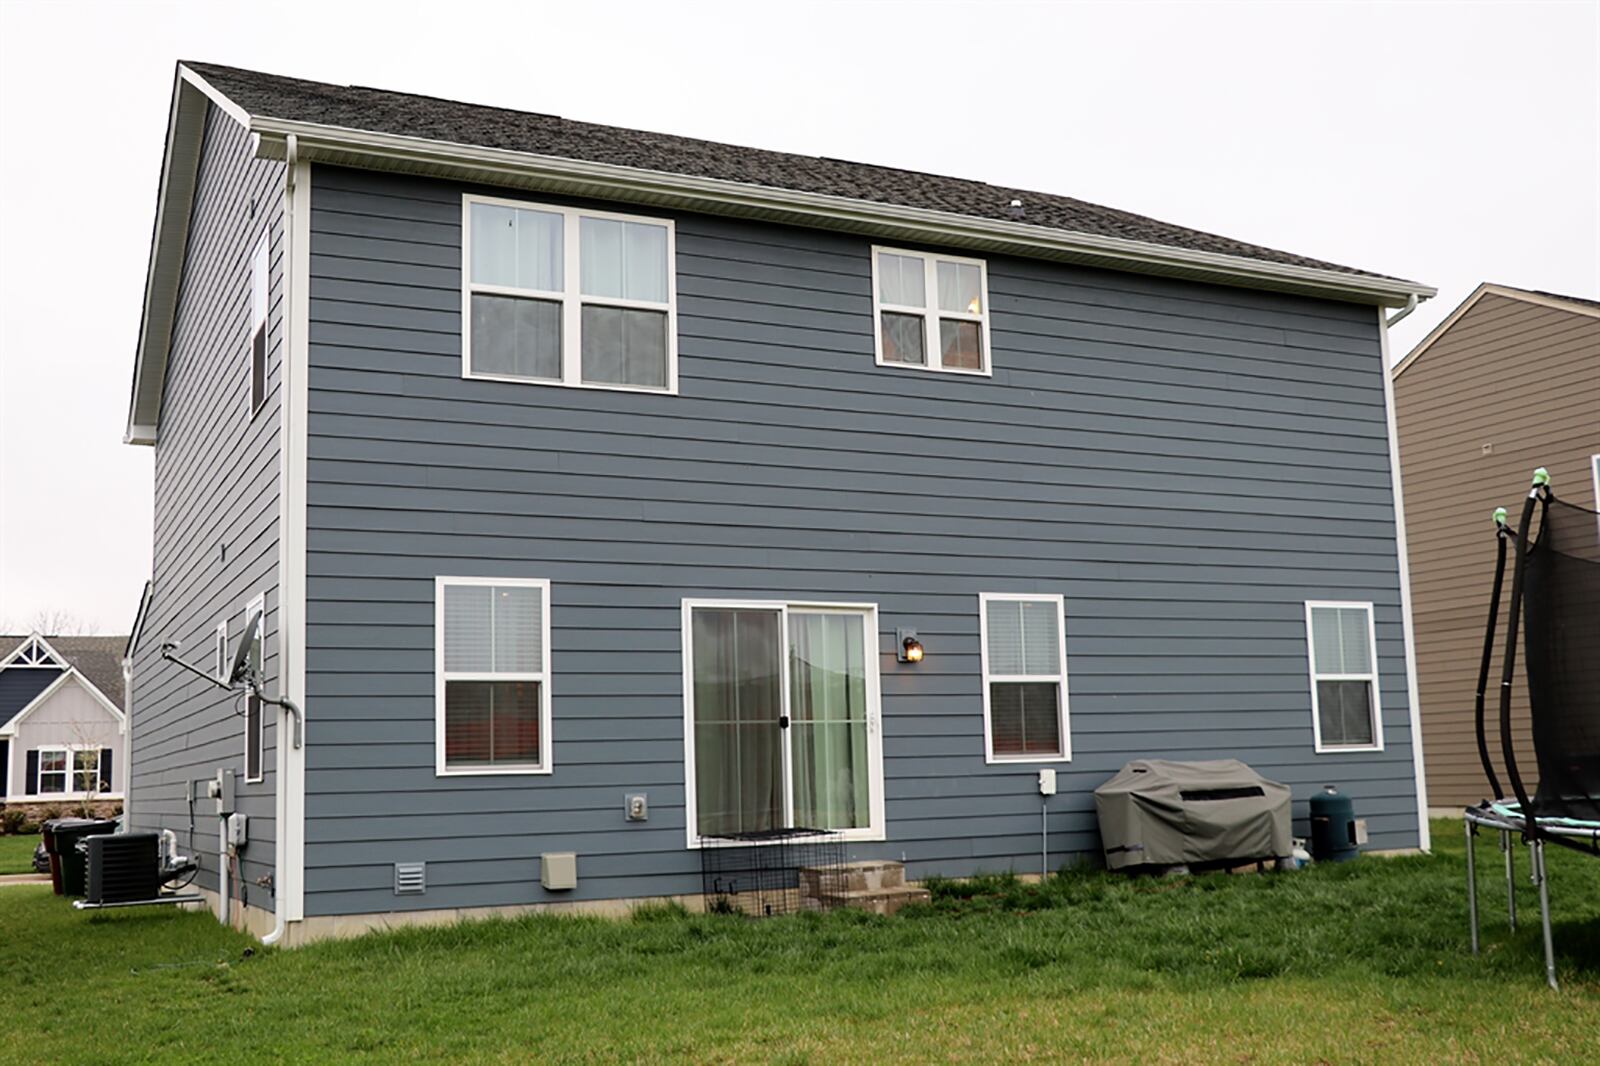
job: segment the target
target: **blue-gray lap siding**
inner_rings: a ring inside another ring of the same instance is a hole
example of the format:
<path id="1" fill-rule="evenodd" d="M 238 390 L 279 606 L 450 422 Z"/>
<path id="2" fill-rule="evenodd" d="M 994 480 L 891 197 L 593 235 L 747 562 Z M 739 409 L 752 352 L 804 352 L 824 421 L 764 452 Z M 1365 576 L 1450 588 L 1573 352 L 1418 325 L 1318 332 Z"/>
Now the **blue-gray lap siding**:
<path id="1" fill-rule="evenodd" d="M 214 801 L 206 798 L 205 782 L 223 767 L 237 771 L 237 808 L 249 816 L 249 842 L 241 854 L 244 899 L 252 906 L 273 909 L 272 890 L 256 883 L 275 866 L 275 732 L 268 716 L 262 783 L 244 783 L 244 721 L 239 700 L 161 660 L 160 645 L 180 640 L 182 657 L 210 670 L 217 623 L 228 621 L 231 651 L 238 643 L 247 602 L 265 593 L 264 665 L 269 691 L 277 687 L 280 322 L 283 164 L 253 159 L 247 132 L 214 106 L 209 108 L 155 450 L 155 494 L 151 602 L 134 659 L 130 807 L 133 829 L 174 829 L 182 851 L 201 856 L 200 887 L 217 890 L 219 836 Z M 270 233 L 268 392 L 263 408 L 249 412 L 249 347 L 252 261 L 261 234 Z M 183 799 L 185 782 L 195 782 L 194 816 Z"/>
<path id="2" fill-rule="evenodd" d="M 1098 849 L 1091 790 L 1132 757 L 1240 758 L 1294 787 L 1301 832 L 1313 789 L 1338 781 L 1370 821 L 1375 848 L 1418 844 L 1379 335 L 1373 309 L 1002 257 L 989 258 L 995 374 L 990 380 L 875 367 L 867 239 L 683 213 L 677 219 L 679 397 L 462 380 L 460 357 L 460 198 L 462 185 L 321 167 L 313 171 L 310 329 L 307 914 L 491 905 L 700 891 L 698 855 L 686 849 L 680 603 L 686 597 L 872 601 L 880 606 L 887 842 L 852 846 L 855 856 L 906 857 L 913 876 L 1038 867 L 1041 823 L 1034 766 L 984 763 L 977 593 L 1031 590 L 1065 595 L 1073 753 L 1050 807 L 1051 864 Z M 551 776 L 435 777 L 433 581 L 436 575 L 537 576 L 552 581 L 553 765 Z M 1314 755 L 1302 603 L 1309 598 L 1375 602 L 1386 749 L 1379 753 Z M 578 852 L 577 892 L 545 893 L 538 884 L 540 852 Z M 427 895 L 395 897 L 392 863 L 427 861 Z M 916 627 L 929 651 L 920 666 L 896 665 L 895 627 Z M 624 792 L 649 793 L 649 821 L 624 820 Z"/>

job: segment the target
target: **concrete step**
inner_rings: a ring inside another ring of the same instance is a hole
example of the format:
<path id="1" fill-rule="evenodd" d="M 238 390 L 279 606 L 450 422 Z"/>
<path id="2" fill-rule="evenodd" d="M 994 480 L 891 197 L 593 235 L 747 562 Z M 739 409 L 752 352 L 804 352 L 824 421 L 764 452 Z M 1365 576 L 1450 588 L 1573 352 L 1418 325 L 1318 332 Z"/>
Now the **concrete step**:
<path id="1" fill-rule="evenodd" d="M 814 898 L 822 895 L 895 889 L 906 885 L 903 862 L 891 860 L 863 860 L 836 866 L 802 868 L 800 875 L 802 894 Z"/>
<path id="2" fill-rule="evenodd" d="M 845 907 L 887 916 L 893 914 L 908 904 L 930 902 L 931 896 L 927 889 L 904 884 L 890 888 L 848 891 L 836 893 L 824 893 L 816 899 L 823 909 Z"/>

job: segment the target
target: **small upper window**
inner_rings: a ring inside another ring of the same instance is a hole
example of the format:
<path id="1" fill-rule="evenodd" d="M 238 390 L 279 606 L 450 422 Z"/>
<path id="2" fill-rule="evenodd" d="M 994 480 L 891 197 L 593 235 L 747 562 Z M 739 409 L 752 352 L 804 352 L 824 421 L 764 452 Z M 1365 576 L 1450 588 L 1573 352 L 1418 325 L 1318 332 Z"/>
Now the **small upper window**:
<path id="1" fill-rule="evenodd" d="M 988 761 L 1070 760 L 1070 738 L 1068 728 L 1063 599 L 1056 595 L 1017 594 L 1013 595 L 981 594 L 980 600 L 985 718 Z"/>
<path id="2" fill-rule="evenodd" d="M 247 782 L 263 781 L 264 723 L 263 706 L 260 694 L 252 687 L 245 696 L 245 778 Z M 259 683 L 263 680 L 264 611 L 264 595 L 259 595 L 245 608 L 246 633 L 252 635 L 246 661 L 253 678 Z M 252 617 L 259 620 L 253 628 L 250 624 Z"/>
<path id="3" fill-rule="evenodd" d="M 1382 749 L 1382 742 L 1372 607 L 1370 603 L 1312 603 L 1306 604 L 1315 746 L 1317 751 Z"/>
<path id="4" fill-rule="evenodd" d="M 550 768 L 550 731 L 548 582 L 537 579 L 438 578 L 436 582 L 437 766 L 438 773 L 548 772 Z"/>
<path id="5" fill-rule="evenodd" d="M 226 684 L 229 680 L 227 674 L 230 664 L 228 650 L 227 621 L 218 622 L 214 638 L 214 667 L 213 672 L 217 681 Z"/>
<path id="6" fill-rule="evenodd" d="M 677 387 L 672 222 L 467 196 L 465 200 L 463 341 L 465 376 L 563 385 L 675 392 Z"/>
<path id="7" fill-rule="evenodd" d="M 877 363 L 970 374 L 990 374 L 986 263 L 978 260 L 873 247 L 873 267 Z"/>
<path id="8" fill-rule="evenodd" d="M 270 274 L 268 238 L 264 234 L 252 260 L 251 281 L 250 370 L 250 409 L 252 414 L 259 410 L 265 401 L 267 382 L 267 341 Z"/>

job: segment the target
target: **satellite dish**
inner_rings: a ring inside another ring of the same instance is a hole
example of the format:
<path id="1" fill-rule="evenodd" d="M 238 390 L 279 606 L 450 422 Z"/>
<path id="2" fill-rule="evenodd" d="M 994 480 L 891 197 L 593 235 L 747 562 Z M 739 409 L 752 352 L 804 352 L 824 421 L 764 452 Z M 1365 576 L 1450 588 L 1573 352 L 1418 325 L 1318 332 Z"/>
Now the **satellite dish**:
<path id="1" fill-rule="evenodd" d="M 251 671 L 250 650 L 260 630 L 263 611 L 257 610 L 249 613 L 238 647 L 228 674 L 228 679 L 230 687 L 246 680 Z"/>

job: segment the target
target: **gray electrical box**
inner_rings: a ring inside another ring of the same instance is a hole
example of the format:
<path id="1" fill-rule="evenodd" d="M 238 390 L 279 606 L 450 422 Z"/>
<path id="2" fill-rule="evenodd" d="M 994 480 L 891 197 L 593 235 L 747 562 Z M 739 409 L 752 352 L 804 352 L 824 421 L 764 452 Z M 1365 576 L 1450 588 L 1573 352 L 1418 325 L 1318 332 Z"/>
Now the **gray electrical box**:
<path id="1" fill-rule="evenodd" d="M 559 891 L 575 889 L 577 882 L 575 852 L 552 852 L 541 854 L 541 883 L 544 890 Z"/>
<path id="2" fill-rule="evenodd" d="M 208 795 L 216 801 L 216 814 L 220 817 L 224 817 L 235 812 L 235 771 L 231 769 L 219 769 L 216 778 L 208 782 Z"/>
<path id="3" fill-rule="evenodd" d="M 648 817 L 648 801 L 647 794 L 642 793 L 626 794 L 625 801 L 626 818 L 630 821 L 645 821 Z"/>

